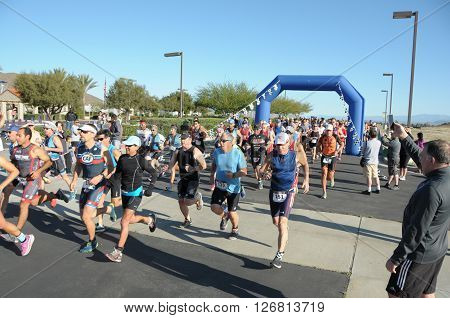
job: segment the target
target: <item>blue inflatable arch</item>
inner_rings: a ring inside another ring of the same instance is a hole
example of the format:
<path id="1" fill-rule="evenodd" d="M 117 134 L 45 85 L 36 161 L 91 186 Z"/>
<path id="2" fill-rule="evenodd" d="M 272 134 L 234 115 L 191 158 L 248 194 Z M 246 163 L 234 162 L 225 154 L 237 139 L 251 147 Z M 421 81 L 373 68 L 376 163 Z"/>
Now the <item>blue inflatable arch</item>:
<path id="1" fill-rule="evenodd" d="M 345 102 L 349 105 L 349 117 L 353 123 L 355 131 L 348 131 L 346 150 L 346 154 L 359 155 L 364 125 L 364 99 L 361 95 L 348 81 L 344 76 L 305 76 L 279 75 L 257 95 L 257 100 L 259 100 L 259 104 L 256 108 L 255 122 L 258 123 L 262 120 L 268 121 L 270 117 L 270 109 L 271 103 L 283 90 L 306 91 L 334 91 L 340 94 L 339 87 L 340 86 Z"/>

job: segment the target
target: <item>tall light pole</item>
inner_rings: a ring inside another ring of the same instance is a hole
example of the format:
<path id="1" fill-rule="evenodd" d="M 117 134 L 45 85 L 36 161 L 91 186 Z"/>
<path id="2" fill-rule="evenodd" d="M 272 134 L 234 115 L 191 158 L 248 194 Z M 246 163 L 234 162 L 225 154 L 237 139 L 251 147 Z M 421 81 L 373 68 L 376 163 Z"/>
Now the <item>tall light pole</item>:
<path id="1" fill-rule="evenodd" d="M 411 126 L 412 104 L 413 95 L 414 77 L 415 63 L 416 41 L 417 34 L 418 16 L 418 11 L 402 11 L 400 12 L 394 12 L 393 15 L 393 19 L 405 19 L 410 18 L 414 15 L 414 27 L 413 44 L 412 57 L 411 70 L 410 89 L 409 100 L 408 113 L 408 117 L 407 126 Z"/>
<path id="2" fill-rule="evenodd" d="M 184 117 L 183 116 L 183 90 L 182 86 L 183 72 L 183 52 L 181 51 L 179 52 L 165 53 L 164 56 L 167 57 L 171 57 L 180 56 L 181 58 L 181 62 L 180 81 L 180 118 Z"/>
<path id="3" fill-rule="evenodd" d="M 389 76 L 391 77 L 391 81 L 390 96 L 390 108 L 389 115 L 392 115 L 392 104 L 393 88 L 393 73 L 383 73 L 383 76 Z"/>
<path id="4" fill-rule="evenodd" d="M 386 100 L 384 116 L 384 129 L 386 129 L 387 117 L 387 113 L 388 97 L 388 92 L 389 94 L 388 90 L 381 90 L 382 93 L 386 93 Z"/>

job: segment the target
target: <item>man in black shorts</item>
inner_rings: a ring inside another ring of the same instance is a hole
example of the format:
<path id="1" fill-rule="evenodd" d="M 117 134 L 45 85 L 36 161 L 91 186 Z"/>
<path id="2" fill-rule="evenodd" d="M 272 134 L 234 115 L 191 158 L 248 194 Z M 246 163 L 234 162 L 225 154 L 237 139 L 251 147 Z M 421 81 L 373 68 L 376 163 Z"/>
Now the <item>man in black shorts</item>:
<path id="1" fill-rule="evenodd" d="M 181 138 L 182 148 L 176 150 L 168 167 L 164 168 L 171 170 L 177 163 L 180 171 L 180 180 L 178 184 L 178 200 L 181 211 L 184 217 L 184 221 L 181 226 L 186 227 L 190 226 L 192 223 L 189 213 L 189 206 L 196 204 L 197 206 L 197 210 L 201 210 L 203 206 L 202 194 L 198 191 L 199 181 L 199 172 L 206 169 L 206 163 L 203 154 L 199 148 L 192 145 L 192 136 L 188 133 L 182 133 Z"/>
<path id="2" fill-rule="evenodd" d="M 150 232 L 156 231 L 156 217 L 154 213 L 149 213 L 147 216 L 137 215 L 136 212 L 142 200 L 143 193 L 144 193 L 142 180 L 144 170 L 152 174 L 155 169 L 151 166 L 150 161 L 146 160 L 143 154 L 138 154 L 138 150 L 141 145 L 141 139 L 136 136 L 131 136 L 123 143 L 126 148 L 126 153 L 119 158 L 113 178 L 117 178 L 121 183 L 123 215 L 121 222 L 121 229 L 119 242 L 112 252 L 105 255 L 112 261 L 119 263 L 122 259 L 122 255 L 129 231 L 129 224 L 143 223 L 148 225 Z"/>
<path id="3" fill-rule="evenodd" d="M 263 182 L 262 177 L 259 172 L 260 167 L 264 164 L 264 160 L 266 156 L 266 152 L 268 143 L 270 139 L 264 135 L 261 129 L 257 129 L 249 138 L 251 161 L 253 168 L 255 172 L 255 176 L 258 182 L 258 188 L 263 190 Z"/>
<path id="4" fill-rule="evenodd" d="M 391 274 L 386 290 L 390 297 L 413 297 L 434 298 L 435 294 L 437 278 L 441 267 L 448 250 L 448 240 L 447 233 L 450 223 L 450 142 L 442 140 L 434 140 L 427 143 L 422 152 L 400 124 L 394 124 L 394 134 L 399 137 L 405 149 L 427 178 L 421 183 L 410 199 L 405 209 L 402 224 L 402 237 L 392 256 L 386 261 L 386 268 Z"/>

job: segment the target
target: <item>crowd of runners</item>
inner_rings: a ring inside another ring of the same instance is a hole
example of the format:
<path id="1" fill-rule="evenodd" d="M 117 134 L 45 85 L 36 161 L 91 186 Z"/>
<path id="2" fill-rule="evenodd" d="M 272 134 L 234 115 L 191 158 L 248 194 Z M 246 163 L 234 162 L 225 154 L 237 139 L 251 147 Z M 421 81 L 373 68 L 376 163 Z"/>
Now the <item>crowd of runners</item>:
<path id="1" fill-rule="evenodd" d="M 186 228 L 193 224 L 188 208 L 195 205 L 197 210 L 203 209 L 203 195 L 199 190 L 200 172 L 208 168 L 206 158 L 211 157 L 210 171 L 211 211 L 218 216 L 220 230 L 225 231 L 231 222 L 231 230 L 227 238 L 234 240 L 239 239 L 239 221 L 238 206 L 240 198 L 244 198 L 246 193 L 240 179 L 248 174 L 248 165 L 252 167 L 256 186 L 261 190 L 264 186 L 264 180 L 270 180 L 269 203 L 273 224 L 278 228 L 278 247 L 274 258 L 270 263 L 272 267 L 281 268 L 288 239 L 288 221 L 296 194 L 300 191 L 306 194 L 309 190 L 309 165 L 319 161 L 321 168 L 322 199 L 327 199 L 327 188 L 335 186 L 334 175 L 337 163 L 341 160 L 347 138 L 346 123 L 335 119 L 311 118 L 280 118 L 251 125 L 250 119 L 231 116 L 226 123 L 217 127 L 213 138 L 196 118 L 190 126 L 172 126 L 168 135 L 163 137 L 155 124 L 148 128 L 145 120 L 141 120 L 134 136 L 130 136 L 122 143 L 122 131 L 120 123 L 115 115 L 111 120 L 80 124 L 76 119 L 70 126 L 71 136 L 64 136 L 63 123 L 44 122 L 44 138 L 35 130 L 33 122 L 20 127 L 14 124 L 7 126 L 10 160 L 0 157 L 0 167 L 7 171 L 7 177 L 0 185 L 2 193 L 0 228 L 5 233 L 0 236 L 5 240 L 19 245 L 23 257 L 30 252 L 35 238 L 32 234 L 24 234 L 22 230 L 27 220 L 29 208 L 47 202 L 54 208 L 59 199 L 67 203 L 76 199 L 78 177 L 84 180 L 79 195 L 79 212 L 88 234 L 86 242 L 78 249 L 82 253 L 92 253 L 98 246 L 96 234 L 105 231 L 103 215 L 107 214 L 114 223 L 118 220 L 116 208 L 122 207 L 120 238 L 112 251 L 106 255 L 112 262 L 121 262 L 130 224 L 145 223 L 151 233 L 157 229 L 157 217 L 153 212 L 146 215 L 136 213 L 144 196 L 151 196 L 157 178 L 166 173 L 171 173 L 166 191 L 173 191 L 177 173 L 179 177 L 177 181 L 178 203 L 183 218 L 179 226 Z M 369 187 L 364 193 L 371 194 L 371 178 L 377 179 L 375 194 L 380 192 L 378 160 L 380 130 L 376 125 L 367 125 L 362 150 L 361 165 L 367 178 Z M 16 225 L 6 221 L 4 217 L 11 193 L 17 186 L 22 192 L 19 217 Z M 390 156 L 393 147 L 398 153 L 401 149 L 395 144 L 397 135 L 383 136 L 382 141 L 388 148 L 389 184 L 393 179 L 400 180 Z M 55 193 L 45 191 L 45 183 L 51 182 L 50 178 L 59 175 L 67 186 L 67 192 L 60 189 Z M 211 154 L 204 141 L 214 139 L 214 147 Z M 109 204 L 104 203 L 109 192 L 111 197 Z M 299 183 L 299 175 L 303 175 L 303 180 Z"/>

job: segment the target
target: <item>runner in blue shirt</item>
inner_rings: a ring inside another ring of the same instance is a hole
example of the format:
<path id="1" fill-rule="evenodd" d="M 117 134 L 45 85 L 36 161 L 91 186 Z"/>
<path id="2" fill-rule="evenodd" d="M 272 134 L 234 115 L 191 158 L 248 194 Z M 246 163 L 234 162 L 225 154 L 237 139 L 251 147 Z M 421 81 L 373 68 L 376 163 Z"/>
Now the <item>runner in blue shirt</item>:
<path id="1" fill-rule="evenodd" d="M 228 132 L 224 132 L 221 137 L 220 142 L 221 147 L 215 150 L 212 157 L 213 161 L 211 171 L 210 180 L 211 184 L 215 182 L 215 188 L 212 195 L 211 204 L 211 210 L 222 218 L 220 225 L 220 230 L 225 230 L 229 219 L 231 220 L 232 226 L 232 230 L 229 239 L 234 240 L 238 238 L 238 226 L 239 218 L 236 210 L 239 200 L 241 188 L 240 177 L 247 175 L 247 166 L 244 155 L 240 149 L 234 145 L 234 139 L 232 133 Z M 222 207 L 222 203 L 227 200 L 228 213 Z"/>

